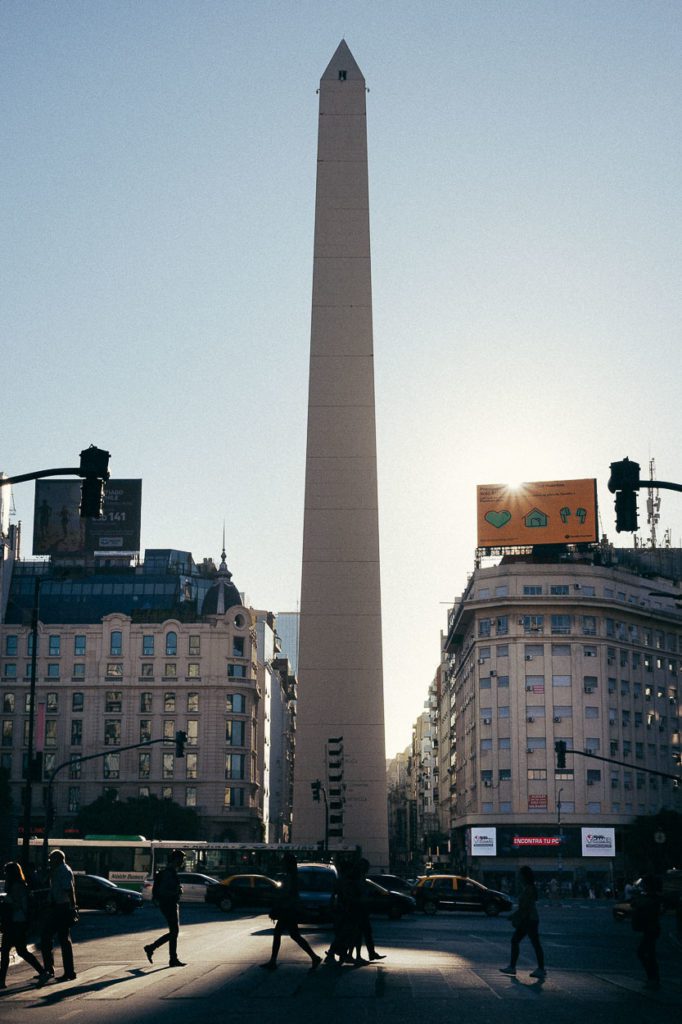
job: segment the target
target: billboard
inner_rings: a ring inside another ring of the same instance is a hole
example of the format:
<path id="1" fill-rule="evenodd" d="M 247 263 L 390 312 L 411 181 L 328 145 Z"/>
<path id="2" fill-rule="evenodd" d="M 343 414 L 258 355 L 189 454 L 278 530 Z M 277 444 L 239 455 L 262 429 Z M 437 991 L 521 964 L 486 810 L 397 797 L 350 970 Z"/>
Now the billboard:
<path id="1" fill-rule="evenodd" d="M 598 535 L 596 479 L 527 482 L 516 486 L 501 484 L 477 486 L 477 525 L 478 547 L 504 547 L 597 542 Z"/>
<path id="2" fill-rule="evenodd" d="M 64 480 L 36 480 L 34 518 L 33 555 L 87 555 L 95 551 L 132 552 L 140 551 L 141 493 L 142 479 L 109 480 L 106 485 L 102 519 L 82 519 L 79 513 L 81 483 L 80 479 Z"/>
<path id="3" fill-rule="evenodd" d="M 581 836 L 582 856 L 587 857 L 614 857 L 616 852 L 615 839 L 615 829 L 611 827 L 605 828 L 581 828 Z"/>
<path id="4" fill-rule="evenodd" d="M 496 856 L 496 828 L 492 827 L 479 827 L 469 829 L 470 845 L 470 856 Z"/>

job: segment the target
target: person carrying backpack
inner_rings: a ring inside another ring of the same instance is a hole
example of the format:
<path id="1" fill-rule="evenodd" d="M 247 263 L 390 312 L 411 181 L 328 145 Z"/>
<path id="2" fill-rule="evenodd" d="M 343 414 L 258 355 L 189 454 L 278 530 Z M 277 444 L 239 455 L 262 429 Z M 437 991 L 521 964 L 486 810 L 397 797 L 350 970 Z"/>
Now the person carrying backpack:
<path id="1" fill-rule="evenodd" d="M 178 871 L 182 869 L 185 860 L 184 853 L 180 850 L 173 850 L 170 854 L 169 862 L 166 867 L 155 876 L 152 895 L 167 922 L 168 931 L 150 944 L 144 946 L 144 951 L 150 964 L 153 962 L 153 952 L 167 942 L 169 946 L 169 967 L 181 967 L 187 965 L 177 957 L 177 941 L 179 933 L 179 905 L 182 888 L 178 878 Z"/>

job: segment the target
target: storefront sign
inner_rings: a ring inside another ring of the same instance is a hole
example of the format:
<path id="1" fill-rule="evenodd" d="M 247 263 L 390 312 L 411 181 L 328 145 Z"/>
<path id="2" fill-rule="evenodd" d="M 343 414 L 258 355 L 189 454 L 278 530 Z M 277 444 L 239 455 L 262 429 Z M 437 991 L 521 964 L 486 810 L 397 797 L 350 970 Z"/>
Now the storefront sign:
<path id="1" fill-rule="evenodd" d="M 548 799 L 547 794 L 529 794 L 528 799 L 528 809 L 547 809 L 548 803 Z"/>
<path id="2" fill-rule="evenodd" d="M 470 852 L 472 856 L 497 856 L 496 828 L 492 827 L 490 828 L 472 828 L 469 830 L 470 838 Z"/>
<path id="3" fill-rule="evenodd" d="M 582 855 L 586 857 L 614 857 L 616 852 L 615 839 L 615 828 L 597 828 L 593 829 L 581 828 Z"/>
<path id="4" fill-rule="evenodd" d="M 514 836 L 512 842 L 514 847 L 532 847 L 536 846 L 543 847 L 560 847 L 561 841 L 558 836 Z"/>

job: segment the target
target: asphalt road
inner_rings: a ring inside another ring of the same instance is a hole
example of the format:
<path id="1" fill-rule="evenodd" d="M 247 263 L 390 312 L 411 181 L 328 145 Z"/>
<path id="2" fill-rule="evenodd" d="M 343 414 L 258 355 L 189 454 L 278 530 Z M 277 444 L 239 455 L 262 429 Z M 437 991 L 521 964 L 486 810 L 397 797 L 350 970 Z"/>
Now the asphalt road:
<path id="1" fill-rule="evenodd" d="M 634 954 L 637 938 L 627 922 L 614 923 L 609 904 L 580 902 L 541 908 L 541 934 L 548 970 L 546 982 L 537 984 L 528 975 L 535 966 L 530 945 L 524 944 L 515 980 L 501 975 L 498 968 L 508 962 L 511 927 L 507 917 L 492 919 L 476 914 L 439 914 L 431 919 L 420 914 L 395 922 L 373 918 L 376 946 L 387 958 L 364 967 L 321 967 L 311 973 L 308 959 L 288 937 L 283 940 L 279 969 L 271 974 L 258 968 L 270 952 L 271 923 L 266 916 L 246 913 L 227 915 L 205 906 L 182 906 L 179 953 L 188 966 L 171 970 L 161 949 L 150 967 L 142 948 L 164 929 L 160 913 L 150 905 L 130 916 L 111 918 L 97 911 L 83 912 L 74 932 L 77 981 L 36 988 L 29 968 L 21 961 L 10 966 L 7 990 L 0 995 L 0 1024 L 45 1024 L 102 1022 L 106 1024 L 177 1024 L 198 1021 L 205 1024 L 239 1020 L 239 1024 L 362 1024 L 366 1022 L 488 1024 L 524 1024 L 540 1014 L 552 1024 L 667 1024 L 678 1019 L 682 1002 L 682 949 L 671 917 L 665 918 L 659 953 L 663 983 L 660 993 L 642 991 L 643 972 Z M 321 928 L 304 929 L 312 947 L 323 954 L 331 933 Z M 57 974 L 62 962 L 56 950 Z"/>

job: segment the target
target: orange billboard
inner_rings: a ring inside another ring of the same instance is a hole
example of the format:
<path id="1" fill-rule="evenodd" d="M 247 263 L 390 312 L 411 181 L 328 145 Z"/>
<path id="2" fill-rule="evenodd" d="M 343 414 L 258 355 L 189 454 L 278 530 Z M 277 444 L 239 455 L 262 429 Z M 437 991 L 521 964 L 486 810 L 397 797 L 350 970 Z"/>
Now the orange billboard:
<path id="1" fill-rule="evenodd" d="M 515 486 L 503 485 L 477 485 L 477 531 L 479 547 L 497 547 L 589 543 L 598 540 L 596 479 L 523 483 Z"/>

